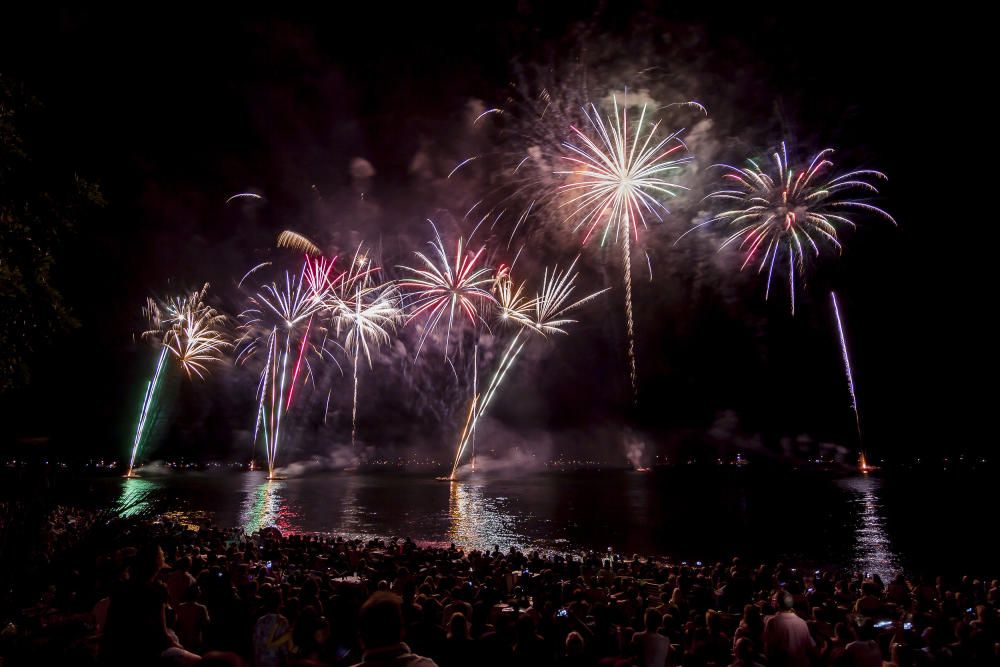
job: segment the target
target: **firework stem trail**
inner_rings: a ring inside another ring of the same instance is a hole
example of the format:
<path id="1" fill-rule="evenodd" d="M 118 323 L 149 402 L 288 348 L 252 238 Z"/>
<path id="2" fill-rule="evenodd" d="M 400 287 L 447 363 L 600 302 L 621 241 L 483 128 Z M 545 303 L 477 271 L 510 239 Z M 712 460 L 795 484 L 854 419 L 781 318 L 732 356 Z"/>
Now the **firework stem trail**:
<path id="1" fill-rule="evenodd" d="M 854 413 L 860 449 L 864 454 L 859 412 L 855 391 L 852 369 L 850 363 L 846 338 L 840 313 L 839 305 L 836 293 L 831 290 L 831 295 L 834 313 L 836 321 L 844 366 L 851 402 L 851 407 Z"/>
<path id="2" fill-rule="evenodd" d="M 268 338 L 268 353 L 264 367 L 261 373 L 261 377 L 258 389 L 259 402 L 252 443 L 251 466 L 255 458 L 257 437 L 261 427 L 263 427 L 266 434 L 267 425 L 264 404 L 266 399 L 267 385 L 269 371 L 272 361 L 272 354 L 274 350 L 273 344 L 273 338 Z M 265 452 L 267 452 L 266 445 L 266 437 L 265 440 Z"/>
<path id="3" fill-rule="evenodd" d="M 277 413 L 275 423 L 271 449 L 269 457 L 269 478 L 274 477 L 274 463 L 279 443 L 282 419 L 284 412 L 284 402 L 279 398 L 277 405 Z M 285 350 L 283 354 L 281 371 L 279 396 L 283 396 L 285 391 L 288 358 L 290 349 L 291 337 L 291 333 L 287 331 Z"/>
<path id="4" fill-rule="evenodd" d="M 461 457 L 461 453 L 465 443 L 467 442 L 467 436 L 477 408 L 478 400 L 479 396 L 474 396 L 470 404 L 469 412 L 460 438 L 460 444 L 451 473 L 449 477 L 450 481 L 456 481 L 456 472 L 459 461 Z"/>
<path id="5" fill-rule="evenodd" d="M 468 423 L 462 433 L 450 477 L 454 478 L 459 464 L 480 419 L 484 414 L 497 390 L 505 377 L 507 372 L 513 365 L 525 344 L 518 345 L 523 330 L 519 330 L 505 351 L 496 372 L 491 379 L 486 391 L 482 394 L 476 394 L 473 400 Z"/>
<path id="6" fill-rule="evenodd" d="M 637 367 L 635 349 L 633 310 L 630 250 L 630 234 L 628 230 L 622 235 L 623 241 L 623 272 L 625 296 L 626 322 L 628 342 L 628 355 L 633 403 L 637 402 L 638 398 L 637 391 Z"/>
<path id="7" fill-rule="evenodd" d="M 150 407 L 157 392 L 165 363 L 168 348 L 164 346 L 161 351 L 153 377 L 148 383 L 140 413 L 140 417 L 132 450 L 128 472 L 129 477 L 132 475 L 138 450 L 145 434 L 145 429 Z"/>
<path id="8" fill-rule="evenodd" d="M 314 316 L 311 315 L 307 325 L 306 331 L 301 343 L 298 357 L 292 379 L 287 400 L 286 410 L 290 409 L 291 407 L 294 391 L 301 366 L 304 354 L 309 338 L 309 334 Z"/>
<path id="9" fill-rule="evenodd" d="M 352 423 L 351 440 L 352 448 L 356 447 L 357 418 L 358 396 L 358 363 L 359 347 L 355 346 L 353 361 L 353 396 L 352 419 Z"/>
<path id="10" fill-rule="evenodd" d="M 478 396 L 478 342 L 477 340 L 474 350 L 473 377 L 473 397 Z M 475 422 L 472 426 L 471 441 L 472 450 L 471 453 L 471 461 L 472 471 L 475 472 L 475 455 L 476 437 Z"/>

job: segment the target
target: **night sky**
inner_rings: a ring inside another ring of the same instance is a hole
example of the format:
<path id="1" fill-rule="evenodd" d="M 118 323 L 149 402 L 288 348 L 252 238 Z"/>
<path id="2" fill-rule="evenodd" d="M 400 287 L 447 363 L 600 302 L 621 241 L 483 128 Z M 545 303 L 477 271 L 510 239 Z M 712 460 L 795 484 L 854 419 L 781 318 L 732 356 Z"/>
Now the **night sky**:
<path id="1" fill-rule="evenodd" d="M 993 137 L 978 102 L 990 62 L 976 16 L 906 15 L 832 5 L 771 15 L 660 7 L 653 2 L 465 3 L 452 9 L 370 3 L 370 8 L 261 12 L 241 8 L 3 9 L 0 13 L 0 73 L 23 83 L 43 104 L 44 146 L 100 185 L 108 202 L 59 252 L 60 284 L 81 326 L 35 364 L 32 385 L 3 400 L 4 437 L 47 435 L 64 451 L 123 452 L 152 352 L 133 337 L 141 328 L 140 308 L 146 295 L 210 281 L 222 307 L 239 310 L 234 280 L 271 252 L 276 233 L 289 227 L 344 250 L 363 238 L 381 241 L 388 256 L 402 258 L 430 235 L 425 217 L 448 217 L 422 192 L 409 167 L 421 149 L 443 162 L 461 153 L 456 135 L 472 99 L 490 107 L 504 103 L 510 81 L 538 66 L 557 75 L 582 59 L 622 73 L 616 87 L 661 79 L 708 107 L 726 159 L 740 160 L 739 144 L 761 150 L 786 137 L 810 153 L 826 145 L 838 146 L 838 167 L 876 167 L 890 176 L 879 202 L 901 223 L 898 228 L 871 218 L 847 239 L 844 257 L 815 266 L 792 319 L 782 290 L 765 303 L 759 279 L 672 245 L 698 208 L 682 205 L 675 218 L 647 233 L 657 281 L 637 283 L 635 298 L 641 383 L 639 407 L 631 408 L 625 371 L 619 282 L 611 265 L 608 284 L 619 290 L 581 314 L 573 336 L 530 356 L 494 408 L 495 428 L 528 442 L 592 438 L 599 446 L 621 446 L 609 434 L 627 425 L 657 451 L 709 451 L 728 439 L 754 439 L 776 452 L 781 438 L 799 436 L 852 445 L 853 427 L 828 300 L 833 287 L 843 300 L 867 445 L 881 455 L 989 453 L 992 434 L 992 252 L 997 240 L 986 160 Z M 226 455 L 246 450 L 253 386 L 226 370 L 202 385 L 181 384 L 158 451 Z M 370 161 L 377 173 L 368 185 L 378 210 L 361 215 L 349 167 L 355 156 Z M 411 401 L 389 378 L 366 384 L 373 406 Z M 603 286 L 600 254 L 585 254 L 583 282 L 592 289 Z M 260 206 L 225 206 L 228 195 L 249 189 L 267 196 Z M 577 250 L 570 244 L 538 250 L 539 261 L 568 261 Z M 317 451 L 345 435 L 317 430 L 306 449 Z M 414 439 L 434 451 L 450 450 L 446 441 Z"/>

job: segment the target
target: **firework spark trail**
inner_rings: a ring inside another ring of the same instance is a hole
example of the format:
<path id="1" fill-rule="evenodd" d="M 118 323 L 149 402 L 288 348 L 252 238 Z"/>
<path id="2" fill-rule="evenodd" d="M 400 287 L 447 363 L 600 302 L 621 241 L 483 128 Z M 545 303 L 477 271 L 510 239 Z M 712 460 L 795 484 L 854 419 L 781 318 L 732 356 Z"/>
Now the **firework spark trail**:
<path id="1" fill-rule="evenodd" d="M 574 271 L 577 257 L 564 272 L 555 267 L 545 270 L 540 290 L 534 299 L 526 300 L 521 297 L 524 286 L 520 285 L 515 289 L 508 273 L 502 271 L 496 282 L 501 319 L 517 324 L 518 329 L 502 355 L 496 371 L 489 381 L 486 391 L 474 397 L 470 415 L 471 421 L 461 434 L 450 477 L 454 479 L 470 438 L 509 371 L 513 366 L 527 342 L 520 339 L 524 333 L 535 333 L 545 337 L 555 334 L 567 335 L 565 327 L 576 321 L 565 317 L 568 313 L 606 292 L 607 288 L 567 304 L 575 288 L 575 280 L 578 274 Z"/>
<path id="2" fill-rule="evenodd" d="M 805 276 L 807 254 L 817 259 L 826 248 L 842 251 L 839 233 L 843 227 L 856 228 L 855 212 L 879 215 L 896 225 L 892 216 L 879 207 L 848 195 L 852 192 L 874 195 L 879 194 L 874 181 L 887 179 L 881 172 L 864 169 L 824 177 L 834 166 L 830 158 L 834 149 L 828 148 L 816 153 L 809 163 L 794 166 L 790 163 L 786 145 L 782 141 L 781 150 L 772 153 L 773 173 L 750 158 L 744 168 L 724 164 L 712 165 L 723 170 L 724 185 L 704 198 L 728 203 L 731 207 L 694 226 L 677 240 L 697 229 L 719 222 L 734 230 L 720 245 L 720 250 L 735 244 L 744 257 L 740 270 L 756 264 L 758 273 L 766 272 L 765 301 L 769 298 L 775 267 L 786 263 L 777 256 L 787 254 L 787 274 L 791 311 L 795 312 L 796 275 Z"/>
<path id="3" fill-rule="evenodd" d="M 244 193 L 238 193 L 231 196 L 225 200 L 225 203 L 228 204 L 237 199 L 242 198 L 246 198 L 260 200 L 264 198 L 260 195 L 255 193 L 248 192 Z"/>
<path id="4" fill-rule="evenodd" d="M 450 179 L 452 175 L 453 175 L 458 171 L 464 166 L 469 163 L 477 159 L 478 156 L 474 156 L 466 159 L 460 162 L 448 175 L 445 179 Z"/>
<path id="5" fill-rule="evenodd" d="M 855 391 L 853 376 L 849 358 L 847 343 L 836 293 L 831 290 L 831 296 L 845 371 L 851 402 L 851 407 L 854 413 L 859 441 L 859 447 L 864 454 L 859 412 Z"/>
<path id="6" fill-rule="evenodd" d="M 167 355 L 167 347 L 162 347 L 153 377 L 148 383 L 140 413 L 140 416 L 132 449 L 127 476 L 132 477 L 136 458 L 140 445 L 144 439 L 146 423 L 150 408 L 154 399 L 159 386 Z"/>
<path id="7" fill-rule="evenodd" d="M 279 247 L 295 249 L 303 252 L 308 255 L 316 256 L 321 255 L 321 251 L 313 242 L 303 235 L 291 230 L 285 230 L 279 234 L 276 245 Z"/>
<path id="8" fill-rule="evenodd" d="M 656 141 L 660 121 L 653 122 L 645 130 L 647 106 L 643 106 L 637 123 L 630 131 L 627 105 L 619 109 L 617 98 L 613 97 L 613 115 L 604 120 L 593 104 L 585 112 L 595 139 L 576 127 L 571 127 L 580 145 L 565 141 L 563 159 L 571 164 L 572 170 L 554 172 L 568 178 L 558 189 L 571 196 L 558 207 L 572 209 L 566 219 L 577 219 L 574 231 L 585 229 L 583 244 L 587 243 L 599 228 L 602 246 L 614 232 L 614 240 L 622 244 L 628 354 L 633 401 L 637 400 L 637 381 L 631 271 L 631 237 L 639 241 L 639 223 L 647 227 L 647 213 L 662 222 L 662 214 L 669 213 L 659 198 L 673 197 L 686 187 L 665 179 L 667 174 L 680 170 L 691 158 L 682 154 L 686 148 L 678 136 L 683 130 L 671 133 Z"/>
<path id="9" fill-rule="evenodd" d="M 414 253 L 423 265 L 419 268 L 404 266 L 398 267 L 414 276 L 398 282 L 401 288 L 412 288 L 413 308 L 407 321 L 411 321 L 427 313 L 427 322 L 418 343 L 417 354 L 418 356 L 428 335 L 437 327 L 447 312 L 447 328 L 445 338 L 444 354 L 447 359 L 451 333 L 455 320 L 456 312 L 462 312 L 472 324 L 483 320 L 478 311 L 481 304 L 495 302 L 494 297 L 487 288 L 493 281 L 490 267 L 477 266 L 485 252 L 485 246 L 473 254 L 463 248 L 463 239 L 458 239 L 456 252 L 453 258 L 449 257 L 436 226 L 431 223 L 436 238 L 428 243 L 434 251 L 430 257 L 421 252 Z"/>

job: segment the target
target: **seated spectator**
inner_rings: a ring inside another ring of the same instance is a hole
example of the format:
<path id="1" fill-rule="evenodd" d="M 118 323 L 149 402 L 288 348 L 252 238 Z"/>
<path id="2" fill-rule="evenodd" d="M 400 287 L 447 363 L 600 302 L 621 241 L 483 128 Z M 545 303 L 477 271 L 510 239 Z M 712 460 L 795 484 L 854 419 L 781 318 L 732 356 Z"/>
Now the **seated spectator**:
<path id="1" fill-rule="evenodd" d="M 180 648 L 171 636 L 166 623 L 166 610 L 168 595 L 166 588 L 157 578 L 164 565 L 163 553 L 158 545 L 148 544 L 137 551 L 131 566 L 129 579 L 121 583 L 111 596 L 102 644 L 104 659 L 108 665 L 155 664 L 167 649 Z"/>
<path id="2" fill-rule="evenodd" d="M 587 654 L 585 642 L 582 635 L 578 632 L 572 631 L 567 634 L 564 646 L 564 652 L 558 663 L 560 667 L 590 667 L 595 663 Z"/>
<path id="3" fill-rule="evenodd" d="M 855 667 L 881 667 L 883 661 L 880 647 L 875 639 L 876 633 L 873 622 L 869 618 L 859 630 L 857 639 L 847 644 L 844 651 L 846 664 Z"/>
<path id="4" fill-rule="evenodd" d="M 289 652 L 291 637 L 291 627 L 286 617 L 279 612 L 281 599 L 279 591 L 271 588 L 265 590 L 262 599 L 262 609 L 263 613 L 254 624 L 253 635 L 253 667 L 280 667 L 285 664 Z"/>
<path id="5" fill-rule="evenodd" d="M 184 599 L 175 609 L 176 620 L 174 626 L 180 643 L 189 651 L 197 652 L 201 650 L 203 643 L 203 634 L 210 621 L 207 607 L 199 602 L 200 594 L 200 589 L 197 584 L 191 584 L 185 594 Z"/>
<path id="6" fill-rule="evenodd" d="M 440 649 L 439 656 L 437 661 L 440 667 L 458 667 L 477 663 L 476 656 L 475 644 L 470 635 L 470 625 L 465 616 L 462 612 L 454 612 L 450 618 L 446 638 Z"/>
<path id="7" fill-rule="evenodd" d="M 734 650 L 735 656 L 735 660 L 730 665 L 730 667 L 764 667 L 761 663 L 757 662 L 754 650 L 753 642 L 747 637 L 742 637 L 736 641 Z"/>

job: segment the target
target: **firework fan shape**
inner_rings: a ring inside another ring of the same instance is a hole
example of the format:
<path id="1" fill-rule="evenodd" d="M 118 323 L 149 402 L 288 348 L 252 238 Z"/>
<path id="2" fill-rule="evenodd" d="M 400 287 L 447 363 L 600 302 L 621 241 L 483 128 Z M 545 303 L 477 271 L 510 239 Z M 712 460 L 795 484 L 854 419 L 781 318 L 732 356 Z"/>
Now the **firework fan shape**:
<path id="1" fill-rule="evenodd" d="M 222 331 L 227 319 L 203 302 L 209 286 L 206 282 L 202 289 L 177 297 L 173 297 L 162 302 L 149 298 L 143 310 L 150 327 L 141 335 L 145 339 L 156 339 L 161 343 L 161 348 L 156 368 L 146 387 L 132 448 L 127 476 L 133 476 L 136 457 L 146 434 L 146 430 L 166 366 L 168 353 L 176 357 L 190 378 L 194 374 L 203 380 L 208 370 L 207 363 L 221 360 L 224 349 L 230 345 Z"/>
<path id="2" fill-rule="evenodd" d="M 532 313 L 534 306 L 534 301 L 525 295 L 526 284 L 523 282 L 515 284 L 511 276 L 511 269 L 505 265 L 497 268 L 497 274 L 494 282 L 493 291 L 500 324 L 508 326 L 530 326 L 532 322 Z"/>
<path id="3" fill-rule="evenodd" d="M 207 363 L 221 361 L 224 350 L 232 344 L 227 339 L 223 328 L 227 321 L 226 317 L 204 303 L 204 298 L 209 287 L 207 283 L 199 292 L 193 292 L 185 297 L 168 302 L 166 309 L 166 318 L 161 314 L 156 318 L 168 323 L 169 327 L 163 337 L 163 344 L 173 354 L 190 377 L 194 374 L 203 380 L 208 370 Z"/>
<path id="4" fill-rule="evenodd" d="M 204 303 L 209 284 L 205 283 L 201 290 L 195 291 L 160 302 L 148 298 L 144 311 L 151 328 L 142 334 L 143 338 L 158 338 L 166 350 L 175 356 L 190 378 L 193 374 L 204 380 L 208 363 L 222 360 L 223 350 L 231 345 L 223 332 L 228 318 Z"/>
<path id="5" fill-rule="evenodd" d="M 545 270 L 540 291 L 532 303 L 533 317 L 530 324 L 533 330 L 545 336 L 556 334 L 567 335 L 565 327 L 576 322 L 565 315 L 611 289 L 607 288 L 567 304 L 576 288 L 575 282 L 578 274 L 574 269 L 579 258 L 577 256 L 565 271 L 560 271 L 558 266 Z"/>
<path id="6" fill-rule="evenodd" d="M 427 254 L 418 251 L 414 253 L 420 261 L 417 267 L 402 266 L 398 267 L 412 276 L 399 282 L 400 288 L 409 288 L 412 308 L 408 322 L 427 314 L 427 321 L 417 349 L 418 355 L 430 331 L 436 330 L 446 316 L 445 356 L 447 357 L 451 332 L 456 323 L 456 315 L 463 314 L 473 324 L 483 321 L 479 311 L 482 305 L 496 302 L 490 290 L 494 282 L 491 268 L 479 265 L 485 252 L 485 246 L 473 254 L 463 247 L 463 239 L 459 238 L 454 256 L 449 257 L 437 228 L 431 223 L 436 238 L 428 243 L 434 252 Z"/>
<path id="7" fill-rule="evenodd" d="M 524 283 L 515 287 L 508 269 L 501 270 L 497 285 L 497 302 L 501 320 L 519 325 L 516 333 L 501 355 L 499 364 L 485 391 L 473 399 L 468 419 L 460 437 L 450 478 L 454 479 L 459 465 L 479 421 L 485 413 L 501 384 L 523 349 L 526 341 L 521 339 L 525 332 L 533 332 L 546 337 L 553 334 L 567 334 L 565 327 L 576 321 L 567 317 L 568 313 L 606 292 L 606 288 L 575 301 L 569 302 L 576 287 L 575 282 L 578 275 L 575 269 L 577 257 L 564 272 L 557 267 L 545 270 L 540 289 L 534 299 L 523 299 Z"/>
<path id="8" fill-rule="evenodd" d="M 240 314 L 243 328 L 242 348 L 236 358 L 239 364 L 263 349 L 266 356 L 257 391 L 258 406 L 253 438 L 255 447 L 259 436 L 263 437 L 270 479 L 273 478 L 284 418 L 292 406 L 303 364 L 312 375 L 307 353 L 311 351 L 320 356 L 330 354 L 326 348 L 326 336 L 318 346 L 311 338 L 319 333 L 320 327 L 313 324 L 317 317 L 327 306 L 327 298 L 341 278 L 334 270 L 335 259 L 307 256 L 298 275 L 285 271 L 284 282 L 276 281 L 265 285 L 250 297 L 250 307 Z"/>
<path id="9" fill-rule="evenodd" d="M 770 167 L 749 159 L 743 168 L 722 164 L 715 166 L 723 170 L 723 186 L 705 198 L 732 206 L 692 229 L 716 224 L 725 226 L 731 232 L 720 245 L 720 250 L 734 244 L 744 256 L 741 269 L 756 265 L 758 273 L 766 273 L 765 300 L 769 297 L 775 270 L 787 272 L 791 311 L 795 312 L 796 275 L 804 277 L 808 256 L 817 259 L 826 249 L 842 250 L 839 234 L 843 228 L 855 228 L 857 214 L 873 214 L 897 224 L 885 210 L 854 196 L 879 194 L 875 182 L 887 179 L 882 172 L 871 170 L 858 170 L 833 175 L 832 148 L 821 150 L 806 164 L 791 166 L 784 141 L 780 151 L 773 154 Z"/>

